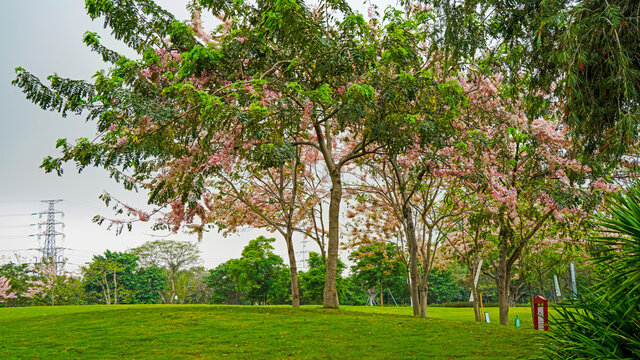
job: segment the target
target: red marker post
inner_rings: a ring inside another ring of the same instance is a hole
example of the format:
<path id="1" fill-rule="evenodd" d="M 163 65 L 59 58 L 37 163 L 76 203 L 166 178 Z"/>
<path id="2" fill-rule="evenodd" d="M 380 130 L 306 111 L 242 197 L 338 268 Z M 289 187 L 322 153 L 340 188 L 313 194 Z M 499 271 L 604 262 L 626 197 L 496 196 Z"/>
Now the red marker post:
<path id="1" fill-rule="evenodd" d="M 533 308 L 534 306 L 533 318 L 534 328 L 537 330 L 541 330 L 548 331 L 548 300 L 543 297 L 538 295 L 533 298 Z"/>

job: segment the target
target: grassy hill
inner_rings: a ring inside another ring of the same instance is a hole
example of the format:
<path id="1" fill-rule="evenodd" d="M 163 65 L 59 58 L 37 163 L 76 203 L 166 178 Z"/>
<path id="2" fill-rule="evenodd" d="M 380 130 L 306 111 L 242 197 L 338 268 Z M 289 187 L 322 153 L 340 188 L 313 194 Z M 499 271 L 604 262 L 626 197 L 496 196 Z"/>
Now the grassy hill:
<path id="1" fill-rule="evenodd" d="M 532 329 L 529 308 L 512 308 L 512 316 L 519 315 L 524 321 L 520 329 L 492 324 L 479 324 L 472 322 L 473 309 L 430 308 L 430 319 L 416 319 L 409 316 L 410 308 L 395 308 L 345 307 L 338 311 L 309 307 L 297 310 L 280 306 L 127 305 L 123 306 L 86 306 L 7 308 L 0 310 L 0 359 L 214 359 L 222 358 L 249 359 L 480 359 L 528 358 L 538 354 L 542 338 Z M 493 321 L 497 322 L 497 309 L 489 309 Z"/>

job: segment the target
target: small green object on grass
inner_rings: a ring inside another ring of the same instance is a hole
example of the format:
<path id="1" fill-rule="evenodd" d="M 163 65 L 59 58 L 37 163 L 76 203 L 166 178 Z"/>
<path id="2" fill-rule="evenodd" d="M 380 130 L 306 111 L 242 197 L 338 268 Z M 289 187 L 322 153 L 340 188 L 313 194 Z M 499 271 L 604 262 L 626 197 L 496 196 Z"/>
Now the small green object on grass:
<path id="1" fill-rule="evenodd" d="M 515 321 L 515 328 L 519 328 L 520 326 L 521 321 L 519 317 L 520 316 L 516 316 Z"/>

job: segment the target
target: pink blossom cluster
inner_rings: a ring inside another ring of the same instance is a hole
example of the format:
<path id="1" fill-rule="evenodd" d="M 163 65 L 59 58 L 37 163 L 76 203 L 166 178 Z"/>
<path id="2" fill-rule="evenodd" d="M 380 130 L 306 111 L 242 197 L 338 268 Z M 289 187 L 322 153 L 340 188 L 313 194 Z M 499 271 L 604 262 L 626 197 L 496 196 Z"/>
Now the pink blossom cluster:
<path id="1" fill-rule="evenodd" d="M 9 279 L 4 276 L 0 276 L 0 303 L 1 303 L 5 300 L 9 299 L 13 299 L 17 297 L 15 292 L 11 292 L 11 290 L 10 279 Z"/>
<path id="2" fill-rule="evenodd" d="M 155 52 L 158 56 L 160 60 L 160 64 L 151 64 L 146 68 L 141 70 L 140 73 L 147 81 L 152 82 L 161 81 L 159 82 L 164 82 L 169 81 L 164 74 L 163 76 L 163 72 L 167 70 L 170 63 L 175 62 L 179 62 L 181 58 L 179 53 L 175 50 L 168 51 L 165 49 L 156 49 Z M 177 68 L 175 66 L 170 70 L 177 76 Z"/>
<path id="3" fill-rule="evenodd" d="M 491 196 L 496 202 L 501 203 L 506 205 L 510 211 L 512 218 L 515 214 L 518 201 L 518 196 L 517 189 L 514 187 L 508 188 L 500 182 L 498 177 L 493 177 L 489 179 L 489 187 Z"/>
<path id="4" fill-rule="evenodd" d="M 620 190 L 619 186 L 611 183 L 602 178 L 598 178 L 590 184 L 591 189 L 600 190 L 607 193 L 616 192 Z"/>
<path id="5" fill-rule="evenodd" d="M 149 221 L 149 220 L 151 216 L 149 213 L 142 210 L 131 207 L 132 206 L 123 205 L 126 210 L 130 213 L 135 216 L 141 221 L 145 222 Z"/>
<path id="6" fill-rule="evenodd" d="M 185 218 L 185 207 L 183 203 L 179 200 L 175 200 L 170 203 L 171 211 L 165 216 L 165 220 L 168 224 L 172 226 L 171 230 L 174 232 L 177 232 Z"/>
<path id="7" fill-rule="evenodd" d="M 554 122 L 541 118 L 536 118 L 531 124 L 531 129 L 533 134 L 544 143 L 553 144 L 557 146 L 565 146 L 567 143 L 566 132 L 562 130 L 558 124 Z"/>
<path id="8" fill-rule="evenodd" d="M 45 291 L 46 285 L 43 281 L 39 280 L 35 280 L 31 281 L 27 281 L 28 284 L 30 284 L 26 292 L 22 294 L 22 296 L 28 298 L 32 298 L 38 295 L 45 296 L 48 294 Z"/>
<path id="9" fill-rule="evenodd" d="M 304 103 L 304 107 L 302 119 L 305 124 L 310 124 L 311 122 L 311 113 L 313 109 L 314 105 L 312 101 L 307 101 Z"/>
<path id="10" fill-rule="evenodd" d="M 282 94 L 280 91 L 277 91 L 269 89 L 266 84 L 264 84 L 262 90 L 262 104 L 263 106 L 267 106 L 272 104 L 276 102 L 281 98 Z"/>
<path id="11" fill-rule="evenodd" d="M 376 18 L 376 7 L 374 5 L 370 5 L 367 10 L 368 15 L 369 19 L 373 20 L 374 19 Z"/>

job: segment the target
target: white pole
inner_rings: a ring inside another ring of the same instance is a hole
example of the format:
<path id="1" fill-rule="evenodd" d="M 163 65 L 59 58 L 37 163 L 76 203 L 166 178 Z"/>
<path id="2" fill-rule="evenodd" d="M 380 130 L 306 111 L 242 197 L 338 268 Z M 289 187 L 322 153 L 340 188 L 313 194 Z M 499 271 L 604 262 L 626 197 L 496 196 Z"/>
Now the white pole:
<path id="1" fill-rule="evenodd" d="M 577 298 L 577 286 L 576 282 L 575 265 L 572 261 L 570 264 L 570 273 L 572 290 L 573 294 L 573 299 L 576 300 Z"/>
<path id="2" fill-rule="evenodd" d="M 558 299 L 561 297 L 561 293 L 558 280 L 557 274 L 554 274 L 553 277 L 554 285 L 556 293 L 556 295 Z"/>

